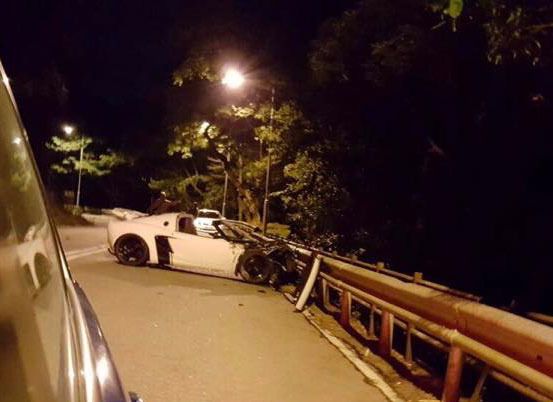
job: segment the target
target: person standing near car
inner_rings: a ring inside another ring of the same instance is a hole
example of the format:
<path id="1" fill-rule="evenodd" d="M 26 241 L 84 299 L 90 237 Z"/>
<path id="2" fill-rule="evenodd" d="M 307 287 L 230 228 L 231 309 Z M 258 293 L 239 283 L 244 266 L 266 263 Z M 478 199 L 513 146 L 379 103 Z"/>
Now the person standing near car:
<path id="1" fill-rule="evenodd" d="M 165 191 L 160 191 L 160 195 L 157 199 L 153 201 L 148 209 L 148 214 L 153 215 L 157 215 L 169 212 L 173 210 L 178 206 L 178 202 L 169 200 Z"/>

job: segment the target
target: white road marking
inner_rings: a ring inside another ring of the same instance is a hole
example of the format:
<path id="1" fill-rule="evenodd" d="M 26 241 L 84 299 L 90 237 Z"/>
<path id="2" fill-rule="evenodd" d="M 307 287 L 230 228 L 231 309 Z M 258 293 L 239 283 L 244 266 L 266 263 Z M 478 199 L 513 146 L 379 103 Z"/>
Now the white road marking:
<path id="1" fill-rule="evenodd" d="M 96 250 L 100 247 L 104 247 L 100 245 L 95 245 L 95 246 L 79 249 L 77 249 L 65 251 L 65 254 L 66 256 L 76 254 L 84 253 L 89 251 Z"/>
<path id="2" fill-rule="evenodd" d="M 353 349 L 342 342 L 342 341 L 327 330 L 323 329 L 314 319 L 313 314 L 308 310 L 306 310 L 302 313 L 308 321 L 333 345 L 342 353 L 344 357 L 350 361 L 376 388 L 378 388 L 387 399 L 392 402 L 405 402 L 405 400 L 398 396 L 396 392 L 388 385 L 381 375 L 376 372 L 371 366 L 359 358 L 358 354 Z"/>
<path id="3" fill-rule="evenodd" d="M 69 251 L 65 253 L 67 262 L 68 261 L 70 261 L 90 255 L 98 253 L 107 250 L 107 247 L 104 245 L 100 245 L 96 246 L 82 249 L 74 250 Z"/>

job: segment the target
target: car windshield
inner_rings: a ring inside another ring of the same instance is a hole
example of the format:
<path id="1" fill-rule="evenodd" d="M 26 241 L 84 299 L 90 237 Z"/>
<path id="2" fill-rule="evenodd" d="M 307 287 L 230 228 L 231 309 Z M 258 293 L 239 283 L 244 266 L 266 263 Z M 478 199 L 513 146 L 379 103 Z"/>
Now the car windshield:
<path id="1" fill-rule="evenodd" d="M 220 218 L 220 214 L 218 212 L 212 211 L 199 211 L 197 217 L 200 218 L 205 218 L 216 219 Z"/>

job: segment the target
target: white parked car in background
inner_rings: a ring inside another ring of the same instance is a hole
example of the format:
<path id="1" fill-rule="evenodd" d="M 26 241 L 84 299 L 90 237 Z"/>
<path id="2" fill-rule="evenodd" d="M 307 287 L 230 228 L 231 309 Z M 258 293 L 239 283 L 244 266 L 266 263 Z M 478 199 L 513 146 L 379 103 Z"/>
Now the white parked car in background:
<path id="1" fill-rule="evenodd" d="M 168 213 L 137 218 L 127 221 L 111 221 L 108 225 L 108 240 L 111 251 L 123 265 L 139 266 L 150 264 L 165 266 L 177 269 L 235 279 L 244 280 L 251 283 L 276 283 L 284 272 L 293 273 L 296 269 L 293 252 L 286 243 L 263 236 L 256 228 L 243 222 L 224 220 L 212 220 L 214 233 L 196 231 L 193 215 L 183 213 Z"/>
<path id="2" fill-rule="evenodd" d="M 194 221 L 194 225 L 198 231 L 209 232 L 213 233 L 217 231 L 213 225 L 213 221 L 224 219 L 224 218 L 219 211 L 210 209 L 199 209 L 196 217 Z"/>

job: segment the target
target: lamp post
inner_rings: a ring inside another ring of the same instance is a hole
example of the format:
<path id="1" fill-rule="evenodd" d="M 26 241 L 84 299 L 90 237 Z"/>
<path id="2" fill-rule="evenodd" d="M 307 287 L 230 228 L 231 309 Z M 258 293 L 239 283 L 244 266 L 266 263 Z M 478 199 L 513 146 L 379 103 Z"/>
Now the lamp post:
<path id="1" fill-rule="evenodd" d="M 229 68 L 225 73 L 222 80 L 222 84 L 232 90 L 238 89 L 244 84 L 245 78 L 242 73 L 237 70 L 233 68 Z M 228 173 L 226 167 L 225 169 L 224 192 L 223 196 L 222 211 L 222 215 L 225 216 L 226 207 L 226 203 L 228 188 L 228 182 L 229 178 Z M 227 162 L 230 162 L 230 150 L 227 153 Z"/>
<path id="2" fill-rule="evenodd" d="M 82 165 L 84 149 L 84 138 L 81 134 L 80 139 L 80 152 L 79 161 L 78 178 L 76 198 L 75 206 L 78 208 L 80 205 L 81 183 L 82 179 Z M 62 125 L 62 130 L 67 136 L 71 136 L 75 131 L 75 127 L 68 124 Z"/>
<path id="3" fill-rule="evenodd" d="M 267 158 L 265 180 L 265 191 L 263 205 L 262 224 L 263 234 L 266 234 L 269 209 L 269 188 L 271 164 L 271 148 L 267 146 Z M 245 77 L 238 70 L 231 68 L 226 71 L 222 80 L 223 85 L 224 85 L 231 89 L 238 89 L 245 83 Z M 273 134 L 274 107 L 275 103 L 275 89 L 273 85 L 271 89 L 271 105 L 269 127 L 269 133 Z M 223 212 L 226 205 L 226 197 L 228 181 L 228 173 L 225 171 L 225 183 L 223 205 Z M 260 157 L 262 157 L 262 141 L 260 141 Z"/>
<path id="4" fill-rule="evenodd" d="M 229 181 L 228 173 L 225 168 L 224 190 L 223 196 L 222 211 L 222 216 L 225 217 L 226 205 L 227 194 L 228 188 L 228 179 Z M 227 162 L 230 162 L 230 152 L 227 152 Z"/>
<path id="5" fill-rule="evenodd" d="M 269 146 L 267 149 L 266 180 L 265 181 L 265 192 L 263 206 L 263 213 L 262 220 L 263 230 L 263 234 L 266 234 L 267 228 L 268 212 L 269 183 L 270 179 L 271 159 L 271 149 Z M 272 87 L 271 92 L 271 105 L 269 127 L 270 133 L 272 136 L 273 130 L 274 106 L 275 93 L 275 89 L 276 88 Z"/>

